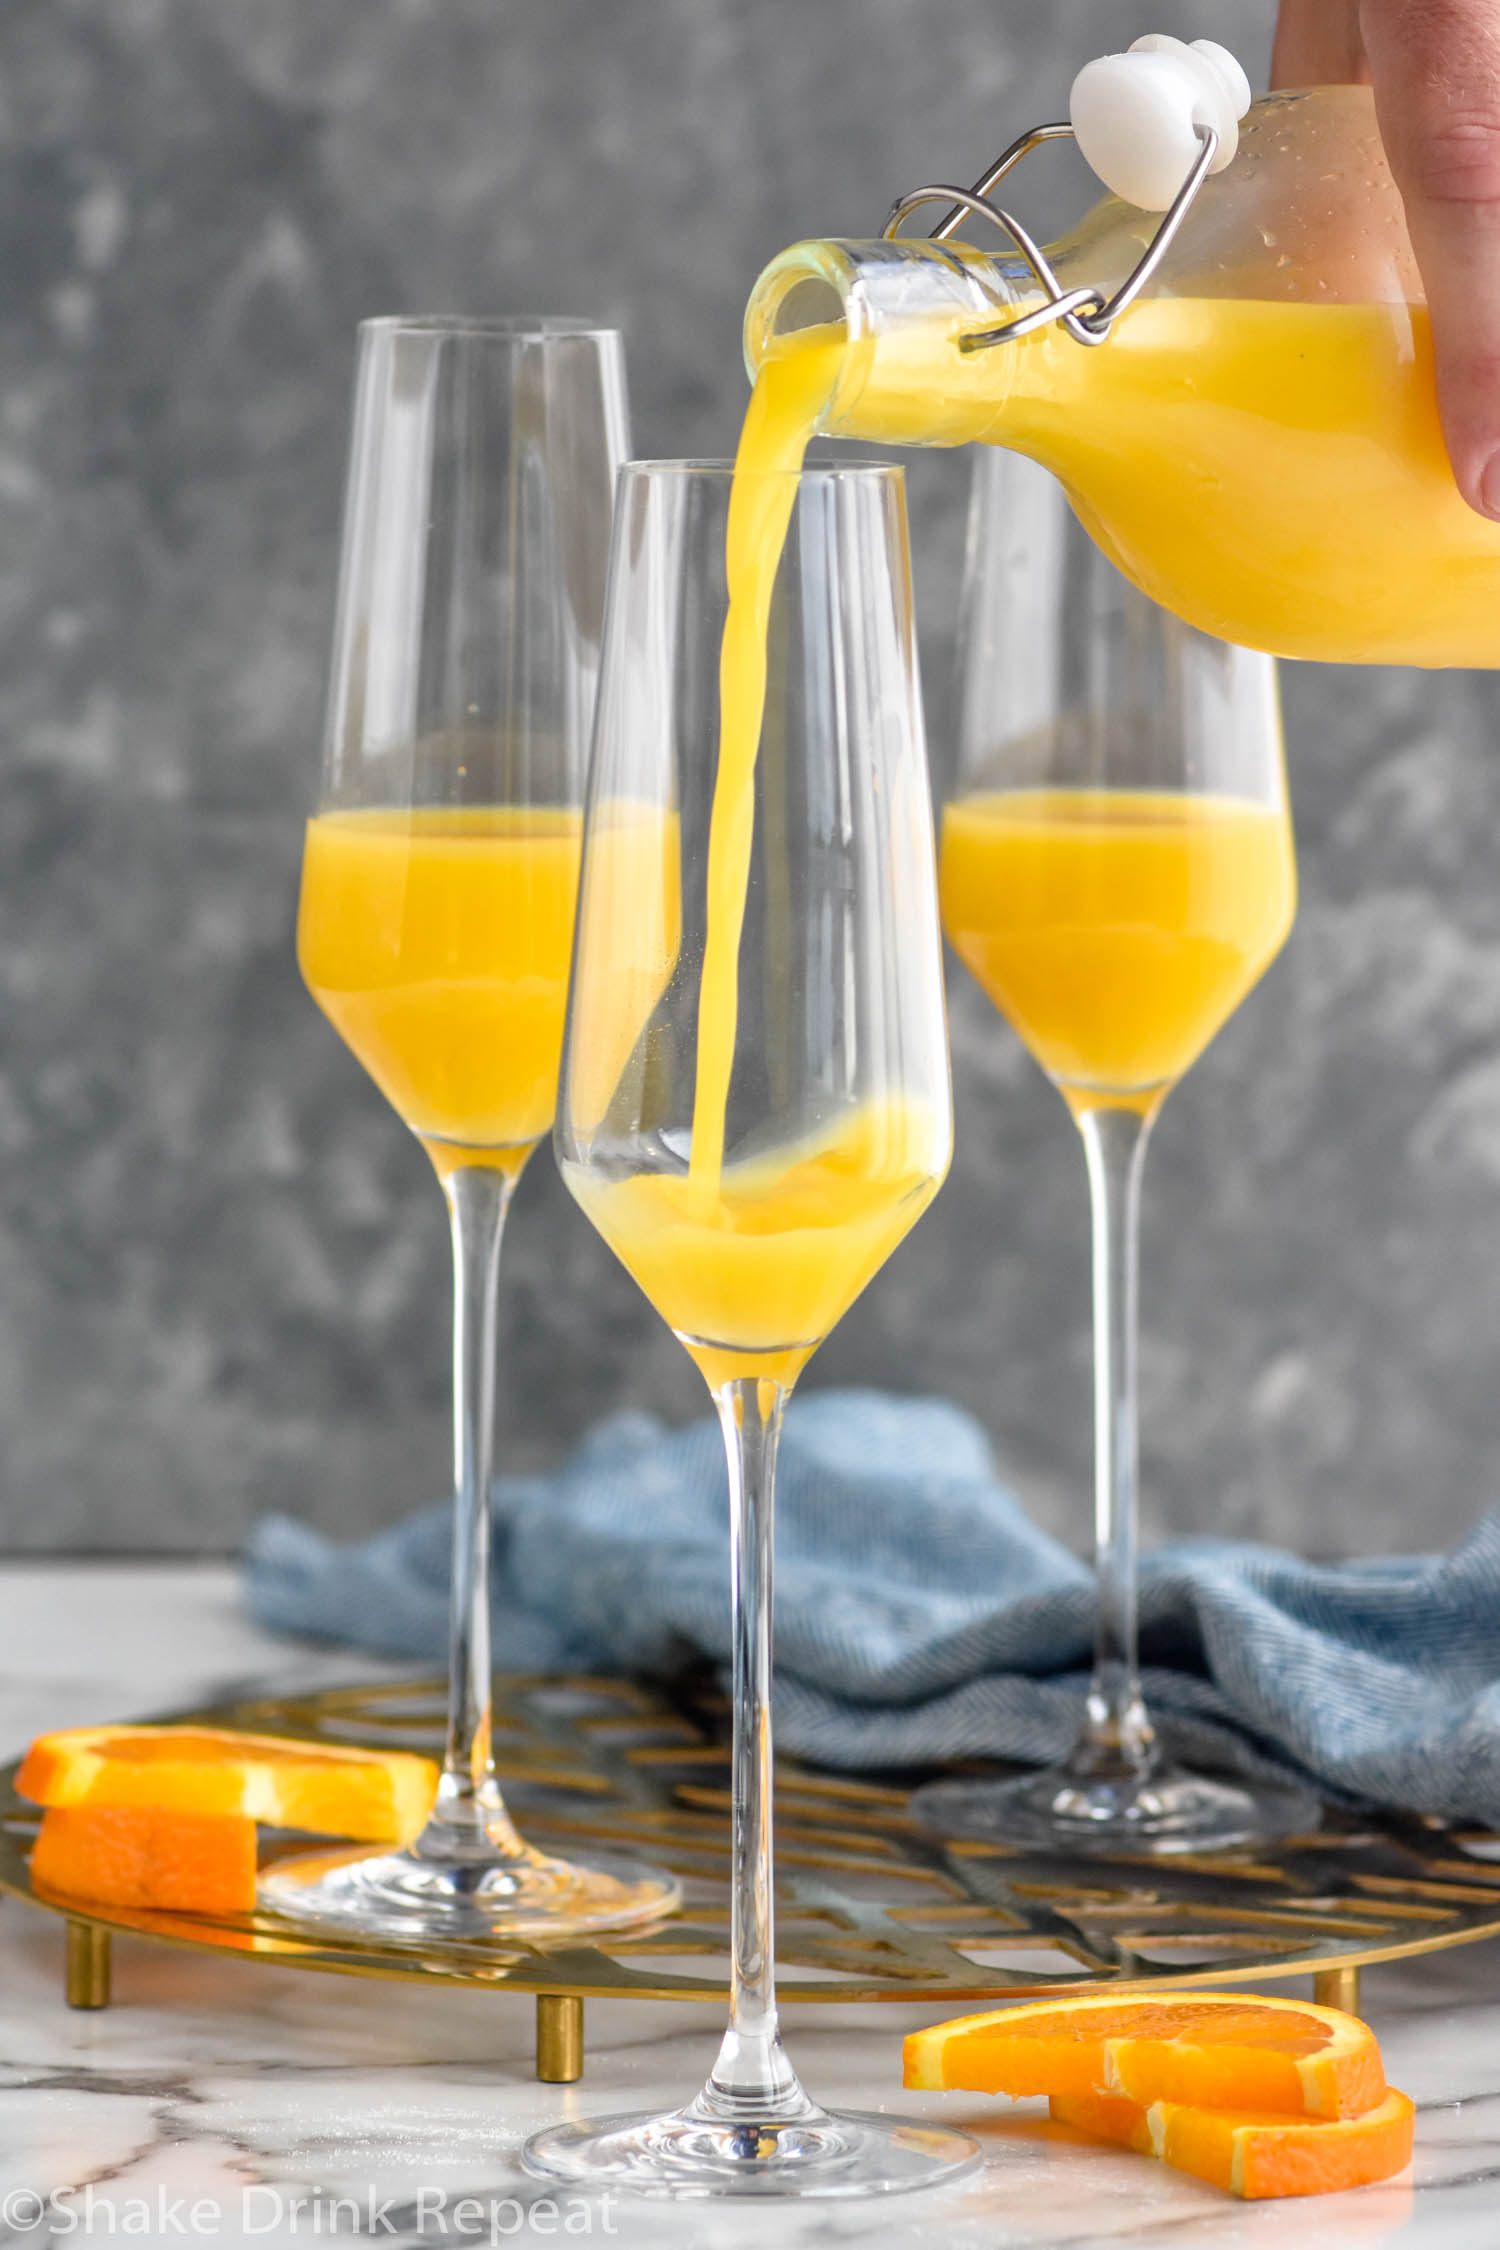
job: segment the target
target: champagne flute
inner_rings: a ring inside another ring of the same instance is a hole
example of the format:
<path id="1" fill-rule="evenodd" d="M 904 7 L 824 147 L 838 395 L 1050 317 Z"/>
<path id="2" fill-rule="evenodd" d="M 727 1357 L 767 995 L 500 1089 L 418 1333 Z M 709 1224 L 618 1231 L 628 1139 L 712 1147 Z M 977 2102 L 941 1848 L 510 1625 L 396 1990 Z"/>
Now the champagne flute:
<path id="1" fill-rule="evenodd" d="M 976 456 L 962 622 L 959 773 L 942 828 L 941 890 L 944 925 L 955 950 L 1061 1092 L 1083 1140 L 1092 1206 L 1097 1610 L 1095 1662 L 1081 1735 L 1063 1763 L 1013 1782 L 935 1782 L 912 1800 L 918 1819 L 937 1832 L 1075 1853 L 1198 1852 L 1236 1847 L 1317 1826 L 1318 1804 L 1303 1791 L 1184 1771 L 1165 1758 L 1143 1699 L 1137 1667 L 1137 1245 L 1141 1166 L 1151 1127 L 1168 1093 L 1214 1037 L 1283 944 L 1295 915 L 1295 871 L 1274 660 L 1214 640 L 1156 606 L 1122 577 L 1090 541 L 1053 478 L 1029 460 L 985 448 Z"/>
<path id="2" fill-rule="evenodd" d="M 724 464 L 649 463 L 624 470 L 618 504 L 556 1147 L 565 1183 L 703 1372 L 721 1421 L 729 1463 L 733 1688 L 730 2023 L 710 2079 L 698 2097 L 676 2112 L 559 2124 L 530 2141 L 526 2161 L 547 2178 L 669 2195 L 847 2195 L 924 2185 L 976 2160 L 967 2137 L 879 2117 L 825 2113 L 802 2090 L 779 2038 L 774 1982 L 770 1696 L 774 1461 L 785 1399 L 809 1357 L 932 1199 L 950 1161 L 951 1112 L 931 818 L 917 688 L 902 474 L 883 465 L 735 475 Z M 732 524 L 738 553 L 737 626 L 727 634 L 726 536 Z"/>
<path id="3" fill-rule="evenodd" d="M 488 1552 L 499 1248 L 511 1194 L 554 1113 L 581 844 L 581 806 L 596 677 L 614 476 L 629 441 L 621 338 L 577 320 L 373 320 L 362 324 L 321 795 L 306 837 L 298 942 L 301 971 L 319 1005 L 429 1154 L 447 1201 L 452 1232 L 455 1490 L 448 1731 L 440 1789 L 427 1826 L 408 1850 L 300 1855 L 279 1861 L 261 1882 L 262 1902 L 296 1921 L 394 1938 L 544 1939 L 650 1921 L 679 1899 L 676 1879 L 627 1863 L 559 1861 L 524 1843 L 504 1808 L 492 1759 Z"/>

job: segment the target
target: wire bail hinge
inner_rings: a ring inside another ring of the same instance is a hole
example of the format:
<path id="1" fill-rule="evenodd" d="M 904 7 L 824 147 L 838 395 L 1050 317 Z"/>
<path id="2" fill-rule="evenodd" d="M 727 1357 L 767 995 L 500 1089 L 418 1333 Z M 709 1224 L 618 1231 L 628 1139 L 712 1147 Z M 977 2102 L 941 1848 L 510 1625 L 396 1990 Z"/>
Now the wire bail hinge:
<path id="1" fill-rule="evenodd" d="M 921 207 L 940 202 L 950 207 L 929 235 L 932 241 L 950 240 L 966 212 L 990 221 L 1011 238 L 1045 293 L 1044 301 L 993 328 L 967 333 L 958 339 L 960 351 L 971 353 L 1020 338 L 1056 320 L 1078 343 L 1093 347 L 1106 341 L 1115 320 L 1135 301 L 1160 267 L 1217 156 L 1221 138 L 1211 125 L 1194 124 L 1199 150 L 1139 262 L 1112 297 L 1090 285 L 1064 289 L 1045 253 L 1015 216 L 989 199 L 992 190 L 1027 154 L 1047 141 L 1077 137 L 1072 123 L 1058 122 L 1036 127 L 1016 140 L 969 191 L 944 184 L 927 185 L 903 195 L 891 208 L 881 238 L 895 240 L 904 221 Z"/>

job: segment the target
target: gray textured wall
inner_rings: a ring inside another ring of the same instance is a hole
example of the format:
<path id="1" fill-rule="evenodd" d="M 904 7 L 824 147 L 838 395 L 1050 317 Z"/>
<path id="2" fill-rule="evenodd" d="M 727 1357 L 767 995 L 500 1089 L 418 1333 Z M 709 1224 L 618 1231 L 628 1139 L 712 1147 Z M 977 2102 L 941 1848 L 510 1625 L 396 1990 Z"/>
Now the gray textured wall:
<path id="1" fill-rule="evenodd" d="M 3 0 L 0 37 L 0 1546 L 227 1547 L 268 1504 L 355 1531 L 443 1488 L 446 1438 L 446 1238 L 426 1164 L 299 989 L 291 948 L 300 829 L 313 785 L 354 321 L 375 310 L 576 309 L 625 322 L 641 451 L 727 450 L 744 394 L 736 337 L 745 288 L 766 256 L 802 232 L 867 232 L 897 188 L 930 175 L 969 177 L 1019 124 L 1055 109 L 1076 62 L 1149 26 L 1230 38 L 1264 72 L 1267 0 L 948 0 Z M 1455 1536 L 1500 1486 L 1500 754 L 1497 689 L 1485 678 L 1301 672 L 1286 681 L 1304 904 L 1292 947 L 1165 1113 L 1147 1178 L 1144 1369 L 1147 1512 L 1154 1525 L 1250 1528 L 1324 1549 Z M 980 1412 L 1020 1487 L 1052 1523 L 1083 1535 L 1088 1461 L 1086 1217 L 1080 1155 L 1060 1105 L 960 973 L 952 979 L 960 1154 L 943 1198 L 823 1354 L 811 1379 L 944 1386 Z M 507 1254 L 502 1410 L 512 1459 L 552 1459 L 592 1415 L 625 1401 L 698 1412 L 697 1376 L 563 1196 L 545 1157 L 518 1198 Z M 962 464 L 934 456 L 913 473 L 930 686 L 946 668 Z"/>

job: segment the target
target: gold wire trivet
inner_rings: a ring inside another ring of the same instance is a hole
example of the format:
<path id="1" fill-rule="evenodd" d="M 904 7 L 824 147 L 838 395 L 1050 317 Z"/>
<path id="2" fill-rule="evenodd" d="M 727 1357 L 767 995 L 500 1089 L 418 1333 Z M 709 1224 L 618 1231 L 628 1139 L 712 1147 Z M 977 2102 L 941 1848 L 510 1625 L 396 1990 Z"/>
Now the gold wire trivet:
<path id="1" fill-rule="evenodd" d="M 1322 1831 L 1255 1856 L 1078 1862 L 927 1836 L 908 1820 L 906 1790 L 779 1760 L 776 1774 L 777 1958 L 784 2001 L 938 2003 L 956 2013 L 987 2003 L 1099 1985 L 1206 1984 L 1313 1974 L 1320 1996 L 1354 2004 L 1359 1967 L 1500 1934 L 1500 1839 L 1412 1819 L 1330 1820 Z M 221 1953 L 344 1973 L 447 1980 L 538 1994 L 544 2075 L 574 2078 L 582 2066 L 581 2002 L 586 1996 L 722 2001 L 728 1977 L 728 1714 L 714 1691 L 669 1696 L 636 1682 L 595 1677 L 509 1676 L 495 1680 L 495 1754 L 508 1802 L 528 1836 L 551 1849 L 634 1851 L 682 1877 L 683 1908 L 647 1932 L 543 1948 L 457 1940 L 411 1947 L 354 1937 L 312 1938 L 269 1912 L 224 1917 L 100 1907 L 37 1891 L 26 1864 L 39 1813 L 14 1794 L 14 1765 L 0 1772 L 0 1886 L 69 1918 L 69 1999 L 98 2006 L 108 1997 L 108 1932 L 125 1930 Z M 176 1715 L 176 1719 L 333 1742 L 440 1751 L 446 1694 L 441 1684 L 397 1682 L 254 1700 Z"/>

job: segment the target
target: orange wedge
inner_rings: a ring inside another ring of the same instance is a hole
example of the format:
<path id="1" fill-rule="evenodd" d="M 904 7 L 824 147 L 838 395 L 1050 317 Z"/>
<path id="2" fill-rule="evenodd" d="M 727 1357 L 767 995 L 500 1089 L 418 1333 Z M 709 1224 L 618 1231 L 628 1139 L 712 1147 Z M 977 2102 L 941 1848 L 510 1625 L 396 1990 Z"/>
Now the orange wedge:
<path id="1" fill-rule="evenodd" d="M 15 1779 L 18 1792 L 45 1807 L 144 1808 L 188 1814 L 229 1816 L 364 1841 L 407 1840 L 422 1827 L 436 1792 L 439 1771 L 431 1761 L 410 1753 L 338 1747 L 220 1729 L 164 1726 L 64 1729 L 34 1741 Z"/>
<path id="2" fill-rule="evenodd" d="M 1052 2117 L 1097 2138 L 1125 2145 L 1247 2200 L 1333 2192 L 1390 2178 L 1411 2162 L 1414 2109 L 1408 2096 L 1392 2089 L 1365 2114 L 1332 2120 L 1238 2110 L 1217 2110 L 1159 2101 L 1147 2106 L 1110 2095 L 1052 2095 Z"/>
<path id="3" fill-rule="evenodd" d="M 254 1907 L 256 1890 L 256 1830 L 253 1820 L 240 1816 L 190 1814 L 147 1807 L 59 1807 L 46 1810 L 31 1856 L 31 1875 L 38 1888 L 78 1899 L 118 1905 L 217 1913 L 247 1912 Z"/>
<path id="4" fill-rule="evenodd" d="M 1143 2105 L 1158 2101 L 1221 2109 L 1343 2119 L 1376 2107 L 1386 2090 L 1378 2044 L 1368 2026 L 1344 2012 L 1298 2001 L 1230 1993 L 1065 1997 L 955 2020 L 909 2035 L 904 2046 L 905 2085 L 917 2089 L 957 2088 L 1018 2096 L 1114 2094 Z"/>

